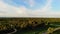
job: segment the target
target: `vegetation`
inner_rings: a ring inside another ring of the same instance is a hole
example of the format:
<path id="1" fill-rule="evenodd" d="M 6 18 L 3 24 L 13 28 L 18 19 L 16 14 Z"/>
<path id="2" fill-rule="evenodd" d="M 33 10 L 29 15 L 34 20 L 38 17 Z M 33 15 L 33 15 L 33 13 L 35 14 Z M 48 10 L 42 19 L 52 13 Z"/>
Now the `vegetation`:
<path id="1" fill-rule="evenodd" d="M 30 27 L 30 30 L 36 30 L 37 32 L 32 31 L 36 34 L 36 33 L 38 33 L 38 34 L 41 33 L 40 31 L 42 30 L 38 30 L 40 28 L 41 29 L 43 30 L 46 27 L 46 29 L 45 30 L 47 30 L 47 33 L 52 33 L 52 30 L 54 30 L 54 28 L 50 28 L 55 26 L 52 26 L 50 24 L 59 24 L 60 25 L 60 18 L 0 18 L 0 31 L 2 31 L 2 30 L 11 29 L 11 28 L 15 28 L 19 30 L 23 30 L 24 29 L 24 30 L 26 29 L 29 30 Z M 44 25 L 43 27 L 42 25 Z M 38 27 L 39 27 L 39 28 Z M 41 27 L 41 28 L 40 27 Z M 31 32 L 31 31 L 30 32 Z M 42 32 L 43 32 L 43 31 Z"/>
<path id="2" fill-rule="evenodd" d="M 47 34 L 49 34 L 53 32 L 54 28 L 49 27 L 47 31 Z"/>

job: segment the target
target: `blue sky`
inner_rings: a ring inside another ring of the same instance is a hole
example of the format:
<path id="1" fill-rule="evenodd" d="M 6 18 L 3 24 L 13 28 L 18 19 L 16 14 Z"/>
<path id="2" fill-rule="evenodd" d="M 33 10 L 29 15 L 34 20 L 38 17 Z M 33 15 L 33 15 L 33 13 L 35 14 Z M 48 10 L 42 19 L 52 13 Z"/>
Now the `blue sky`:
<path id="1" fill-rule="evenodd" d="M 0 17 L 60 17 L 60 0 L 0 0 Z"/>
<path id="2" fill-rule="evenodd" d="M 10 4 L 18 7 L 23 5 L 24 6 L 29 9 L 35 9 L 43 7 L 46 3 L 48 1 L 44 0 L 33 0 L 31 3 L 33 4 L 30 4 L 30 0 L 13 0 L 11 1 L 13 2 L 9 2 L 12 0 L 9 1 L 10 0 L 4 0 L 4 2 Z M 30 6 L 33 5 L 34 2 L 35 3 L 33 7 Z"/>
<path id="3" fill-rule="evenodd" d="M 54 0 L 52 3 L 53 10 L 60 11 L 60 0 Z"/>

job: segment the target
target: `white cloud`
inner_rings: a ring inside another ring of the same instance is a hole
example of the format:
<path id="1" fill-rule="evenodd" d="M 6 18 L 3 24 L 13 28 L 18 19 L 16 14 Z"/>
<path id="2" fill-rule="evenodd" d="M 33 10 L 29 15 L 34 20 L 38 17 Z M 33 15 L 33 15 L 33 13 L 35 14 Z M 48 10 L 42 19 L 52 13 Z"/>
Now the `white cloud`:
<path id="1" fill-rule="evenodd" d="M 47 0 L 47 3 L 43 8 L 35 10 L 29 10 L 32 12 L 28 12 L 30 17 L 60 17 L 60 12 L 58 12 L 51 10 L 52 7 L 51 2 L 52 4 L 52 0 Z"/>
<path id="2" fill-rule="evenodd" d="M 24 3 L 28 4 L 27 3 L 31 6 L 29 7 L 33 7 L 35 4 L 35 0 L 24 0 Z"/>
<path id="3" fill-rule="evenodd" d="M 25 14 L 26 8 L 23 6 L 18 7 L 7 4 L 2 1 L 4 0 L 0 0 L 0 13 L 4 15 L 1 16 L 26 16 L 26 12 Z M 4 13 L 1 13 L 2 12 Z"/>
<path id="4" fill-rule="evenodd" d="M 39 9 L 41 8 L 34 10 L 28 9 L 24 6 L 22 6 L 18 7 L 7 4 L 2 1 L 4 0 L 0 0 L 0 18 L 1 16 L 6 17 L 60 17 L 59 13 L 60 15 L 60 12 L 55 12 L 51 10 L 51 6 L 52 0 L 47 0 L 47 3 L 43 8 Z M 33 3 L 29 3 L 32 5 L 34 4 L 32 0 L 29 1 Z"/>
<path id="5" fill-rule="evenodd" d="M 31 7 L 34 6 L 35 3 L 34 0 L 29 0 L 29 3 Z"/>
<path id="6" fill-rule="evenodd" d="M 51 6 L 52 0 L 47 0 L 47 1 L 46 5 L 42 8 L 40 10 L 40 8 L 36 10 L 30 10 L 33 12 L 28 12 L 31 14 L 29 15 L 35 16 L 39 16 L 37 15 L 42 16 L 43 15 L 47 16 L 47 15 L 51 10 L 52 7 Z"/>
<path id="7" fill-rule="evenodd" d="M 52 0 L 47 0 L 47 2 L 45 6 L 40 9 L 34 11 L 45 12 L 51 9 L 53 7 L 51 6 Z"/>

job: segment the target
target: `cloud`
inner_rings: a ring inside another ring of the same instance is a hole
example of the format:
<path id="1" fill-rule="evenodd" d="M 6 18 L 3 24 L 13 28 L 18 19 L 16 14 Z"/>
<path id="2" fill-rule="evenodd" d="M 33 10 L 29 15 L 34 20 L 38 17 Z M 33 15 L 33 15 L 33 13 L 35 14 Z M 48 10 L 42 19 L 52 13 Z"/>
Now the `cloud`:
<path id="1" fill-rule="evenodd" d="M 39 11 L 44 12 L 45 12 L 51 9 L 53 7 L 51 6 L 52 0 L 47 0 L 47 2 L 45 6 L 40 9 L 36 10 L 37 11 L 41 12 Z"/>
<path id="2" fill-rule="evenodd" d="M 41 8 L 34 10 L 29 10 L 32 11 L 27 13 L 29 13 L 29 17 L 60 17 L 60 12 L 58 12 L 51 10 L 52 6 L 52 0 L 47 0 L 47 2 L 45 6 L 44 7 L 40 9 Z"/>
<path id="3" fill-rule="evenodd" d="M 34 0 L 29 0 L 29 3 L 31 7 L 34 6 L 35 3 Z"/>
<path id="4" fill-rule="evenodd" d="M 38 16 L 39 14 L 39 16 L 43 15 L 47 16 L 47 14 L 51 11 L 52 5 L 51 7 L 52 0 L 47 0 L 47 2 L 45 6 L 40 9 L 41 8 L 34 10 L 30 10 L 33 12 L 29 12 L 30 14 L 30 15 L 34 16 Z"/>
<path id="5" fill-rule="evenodd" d="M 11 16 L 9 17 L 14 16 L 12 17 L 17 16 L 26 16 L 28 14 L 25 13 L 26 9 L 24 6 L 20 6 L 20 7 L 13 6 L 3 2 L 3 0 L 0 0 L 0 14 L 4 14 L 1 16 L 9 16 L 7 17 Z M 2 12 L 4 13 L 1 13 Z"/>
<path id="6" fill-rule="evenodd" d="M 59 13 L 60 14 L 60 12 L 55 12 L 55 11 L 53 11 L 51 9 L 52 8 L 51 4 L 52 4 L 52 0 L 47 0 L 47 2 L 46 5 L 43 8 L 40 8 L 35 10 L 31 10 L 31 9 L 26 8 L 25 6 L 20 6 L 18 7 L 11 5 L 10 4 L 6 3 L 3 2 L 3 0 L 0 0 L 0 17 L 60 17 Z M 32 7 L 34 5 L 34 0 L 29 0 L 30 2 L 29 2 Z M 11 2 L 11 1 L 10 1 Z M 31 3 L 32 2 L 32 3 Z"/>
<path id="7" fill-rule="evenodd" d="M 55 18 L 59 18 L 60 16 L 60 11 L 58 12 L 51 10 L 50 11 L 42 12 L 37 13 L 39 12 L 28 12 L 30 13 L 28 17 L 40 17 L 38 18 L 42 17 L 46 17 L 46 18 L 50 17 Z"/>

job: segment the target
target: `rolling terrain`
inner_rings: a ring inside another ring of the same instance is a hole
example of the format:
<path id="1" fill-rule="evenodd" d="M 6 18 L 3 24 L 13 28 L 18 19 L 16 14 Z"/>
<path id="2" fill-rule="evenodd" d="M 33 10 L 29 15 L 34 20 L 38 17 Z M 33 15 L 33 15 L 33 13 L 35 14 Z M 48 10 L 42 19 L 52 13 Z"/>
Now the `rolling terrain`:
<path id="1" fill-rule="evenodd" d="M 60 27 L 60 18 L 0 18 L 0 33 L 3 34 L 1 33 L 5 34 L 6 32 L 6 34 L 10 33 L 15 34 L 47 34 L 52 33 L 50 32 L 56 28 Z"/>

